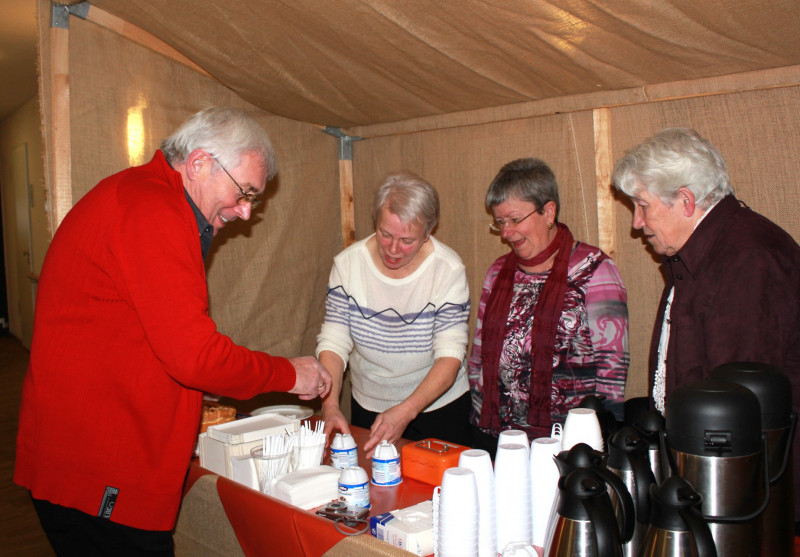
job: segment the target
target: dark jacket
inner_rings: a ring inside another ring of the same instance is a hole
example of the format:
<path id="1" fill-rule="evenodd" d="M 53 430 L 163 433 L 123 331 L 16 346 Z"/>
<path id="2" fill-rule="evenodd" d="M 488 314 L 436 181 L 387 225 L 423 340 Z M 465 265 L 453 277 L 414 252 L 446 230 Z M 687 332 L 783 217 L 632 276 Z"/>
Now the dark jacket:
<path id="1" fill-rule="evenodd" d="M 658 345 L 667 297 L 671 288 L 676 287 L 671 310 L 670 336 L 666 361 L 666 396 L 685 382 L 705 380 L 716 366 L 735 361 L 759 362 L 779 367 L 788 375 L 792 383 L 794 412 L 798 411 L 800 399 L 800 247 L 791 236 L 775 224 L 740 203 L 733 195 L 729 195 L 709 212 L 682 248 L 675 255 L 664 258 L 663 266 L 666 282 L 655 324 L 650 355 L 650 383 L 651 389 L 658 356 Z M 799 444 L 795 442 L 794 465 L 800 463 Z M 797 473 L 795 479 L 795 500 L 799 491 Z"/>

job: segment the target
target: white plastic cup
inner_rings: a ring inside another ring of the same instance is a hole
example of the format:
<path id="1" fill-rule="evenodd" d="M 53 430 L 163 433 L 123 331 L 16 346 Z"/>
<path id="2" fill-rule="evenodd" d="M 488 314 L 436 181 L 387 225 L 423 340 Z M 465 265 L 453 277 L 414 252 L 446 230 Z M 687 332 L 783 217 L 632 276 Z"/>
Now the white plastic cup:
<path id="1" fill-rule="evenodd" d="M 531 444 L 530 459 L 532 516 L 532 545 L 540 547 L 544 546 L 549 521 L 552 515 L 552 507 L 556 499 L 558 489 L 559 471 L 554 459 L 561 450 L 561 443 L 559 439 L 543 437 L 533 440 Z"/>
<path id="2" fill-rule="evenodd" d="M 334 438 L 331 443 L 330 451 L 331 465 L 340 470 L 350 467 L 354 467 L 358 466 L 358 460 L 357 445 L 351 434 L 336 433 Z"/>
<path id="3" fill-rule="evenodd" d="M 437 553 L 438 557 L 478 557 L 478 499 L 475 475 L 472 470 L 462 467 L 453 467 L 444 472 L 439 493 L 438 510 L 438 520 L 436 521 Z"/>
<path id="4" fill-rule="evenodd" d="M 500 444 L 498 448 L 495 461 L 496 510 L 497 526 L 497 553 L 501 553 L 509 542 L 519 542 L 532 543 L 531 484 L 528 448 L 517 444 Z"/>
<path id="5" fill-rule="evenodd" d="M 400 456 L 395 446 L 384 439 L 375 449 L 372 460 L 372 484 L 378 486 L 398 486 L 402 481 Z"/>
<path id="6" fill-rule="evenodd" d="M 475 475 L 477 488 L 479 512 L 478 539 L 478 557 L 496 557 L 496 520 L 495 481 L 493 467 L 489 453 L 485 450 L 475 449 L 469 449 L 462 452 L 459 457 L 459 467 L 470 469 Z"/>
<path id="7" fill-rule="evenodd" d="M 514 443 L 522 445 L 527 449 L 530 443 L 526 431 L 512 429 L 500 432 L 498 439 L 498 446 L 502 444 L 514 444 Z"/>
<path id="8" fill-rule="evenodd" d="M 371 508 L 369 489 L 369 479 L 366 472 L 362 467 L 348 467 L 342 470 L 338 483 L 339 499 L 350 505 L 363 508 Z"/>
<path id="9" fill-rule="evenodd" d="M 299 446 L 295 445 L 293 449 L 292 466 L 292 471 L 296 471 L 316 467 L 321 465 L 324 452 L 324 438 L 321 443 L 317 445 L 313 445 Z"/>
<path id="10" fill-rule="evenodd" d="M 538 557 L 538 553 L 532 545 L 524 542 L 509 542 L 504 549 L 502 553 L 502 557 Z"/>
<path id="11" fill-rule="evenodd" d="M 586 408 L 574 408 L 569 410 L 563 429 L 562 440 L 562 450 L 569 450 L 575 445 L 581 443 L 586 443 L 594 449 L 600 451 L 604 451 L 604 445 L 601 428 L 599 422 L 596 412 L 592 409 Z"/>
<path id="12" fill-rule="evenodd" d="M 281 454 L 264 454 L 263 447 L 253 447 L 250 452 L 254 465 L 260 491 L 266 494 L 271 494 L 271 488 L 273 481 L 288 473 L 291 465 L 291 454 L 288 452 Z"/>

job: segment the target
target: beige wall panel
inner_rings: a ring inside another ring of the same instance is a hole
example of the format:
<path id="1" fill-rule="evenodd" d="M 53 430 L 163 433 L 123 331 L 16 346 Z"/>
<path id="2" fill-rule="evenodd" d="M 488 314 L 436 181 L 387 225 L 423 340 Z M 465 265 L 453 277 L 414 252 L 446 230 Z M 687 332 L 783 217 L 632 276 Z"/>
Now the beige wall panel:
<path id="1" fill-rule="evenodd" d="M 576 238 L 596 244 L 598 238 L 592 126 L 592 112 L 587 111 L 569 115 L 559 115 L 361 140 L 354 145 L 354 176 L 356 236 L 361 239 L 373 231 L 371 216 L 372 198 L 383 176 L 400 168 L 416 172 L 433 184 L 440 194 L 441 218 L 436 237 L 457 251 L 466 264 L 471 293 L 472 309 L 470 324 L 473 331 L 481 287 L 488 265 L 510 249 L 488 230 L 490 216 L 484 208 L 484 198 L 489 184 L 503 164 L 519 157 L 537 157 L 546 161 L 553 169 L 559 182 L 561 206 L 560 220 L 569 226 Z"/>
<path id="2" fill-rule="evenodd" d="M 612 112 L 613 147 L 616 159 L 622 156 L 625 150 L 667 126 L 692 126 L 718 147 L 726 160 L 735 192 L 738 198 L 788 231 L 796 239 L 800 239 L 800 217 L 796 208 L 800 203 L 800 165 L 795 138 L 800 125 L 800 87 L 784 88 L 616 108 Z M 622 200 L 623 205 L 617 213 L 618 264 L 628 287 L 631 325 L 632 376 L 637 378 L 632 384 L 629 380 L 629 395 L 633 392 L 646 393 L 646 372 L 649 345 L 659 298 L 664 284 L 658 265 L 660 259 L 647 250 L 639 232 L 631 230 L 632 205 Z"/>
<path id="3" fill-rule="evenodd" d="M 9 312 L 7 325 L 11 333 L 19 339 L 26 348 L 30 348 L 36 287 L 36 283 L 50 239 L 48 232 L 48 217 L 46 211 L 46 192 L 44 186 L 43 150 L 38 97 L 33 97 L 0 123 L 0 208 L 3 214 L 3 232 L 6 246 L 11 248 L 5 251 L 6 291 Z M 29 195 L 17 195 L 15 184 L 24 184 L 24 177 L 27 181 Z M 19 183 L 12 174 L 12 169 L 26 171 L 18 177 Z M 27 168 L 18 168 L 14 162 L 27 162 Z M 21 253 L 18 247 L 28 254 Z M 0 266 L 4 263 L 0 258 Z"/>
<path id="4" fill-rule="evenodd" d="M 222 331 L 246 346 L 285 356 L 312 355 L 323 314 L 325 290 L 332 257 L 340 249 L 337 148 L 335 139 L 322 133 L 317 127 L 268 114 L 248 104 L 220 84 L 94 24 L 70 18 L 70 48 L 73 178 L 73 193 L 75 202 L 102 178 L 129 166 L 150 160 L 161 139 L 197 110 L 214 105 L 234 105 L 251 112 L 270 134 L 277 151 L 279 174 L 268 189 L 266 207 L 259 207 L 248 222 L 237 222 L 218 234 L 206 263 L 212 316 Z M 141 158 L 129 153 L 127 123 L 141 117 L 143 144 Z"/>

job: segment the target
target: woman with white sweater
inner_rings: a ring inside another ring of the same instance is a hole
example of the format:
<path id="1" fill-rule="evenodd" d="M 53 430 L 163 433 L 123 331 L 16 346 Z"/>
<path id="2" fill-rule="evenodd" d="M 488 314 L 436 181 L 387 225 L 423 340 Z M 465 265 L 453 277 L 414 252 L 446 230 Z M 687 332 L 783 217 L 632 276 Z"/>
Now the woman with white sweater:
<path id="1" fill-rule="evenodd" d="M 336 432 L 349 433 L 349 425 L 340 408 L 340 397 L 343 375 L 349 363 L 352 385 L 351 424 L 371 429 L 370 438 L 363 448 L 368 457 L 382 440 L 394 442 L 401 438 L 416 440 L 432 437 L 460 444 L 468 442 L 469 387 L 465 365 L 470 304 L 465 268 L 458 254 L 430 235 L 439 219 L 438 193 L 430 184 L 412 173 L 404 172 L 388 176 L 376 193 L 373 210 L 375 233 L 349 247 L 336 256 L 328 283 L 325 319 L 318 337 L 317 356 L 333 377 L 331 392 L 323 401 L 322 410 L 328 437 Z"/>

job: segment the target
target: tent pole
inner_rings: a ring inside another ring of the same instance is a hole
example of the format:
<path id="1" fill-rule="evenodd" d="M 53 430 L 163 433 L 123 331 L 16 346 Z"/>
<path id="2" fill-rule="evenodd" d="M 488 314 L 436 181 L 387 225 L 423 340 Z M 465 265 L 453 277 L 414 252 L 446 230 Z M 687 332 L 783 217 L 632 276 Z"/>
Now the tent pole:
<path id="1" fill-rule="evenodd" d="M 341 232 L 343 248 L 350 246 L 355 240 L 354 198 L 353 189 L 353 156 L 352 143 L 362 139 L 361 137 L 349 136 L 343 133 L 340 128 L 327 126 L 322 131 L 338 138 L 339 154 L 339 183 L 341 226 Z"/>
<path id="2" fill-rule="evenodd" d="M 613 259 L 616 254 L 616 206 L 613 188 L 611 184 L 611 177 L 613 166 L 613 155 L 611 147 L 611 133 L 610 108 L 599 108 L 593 111 L 595 169 L 597 196 L 597 207 L 599 247 Z"/>
<path id="3" fill-rule="evenodd" d="M 53 235 L 72 205 L 71 172 L 70 98 L 69 79 L 69 17 L 71 13 L 83 18 L 88 10 L 88 3 L 84 2 L 80 4 L 68 6 L 51 2 L 50 49 L 50 70 L 51 94 L 48 100 L 50 104 L 53 166 L 48 192 L 50 227 Z"/>

